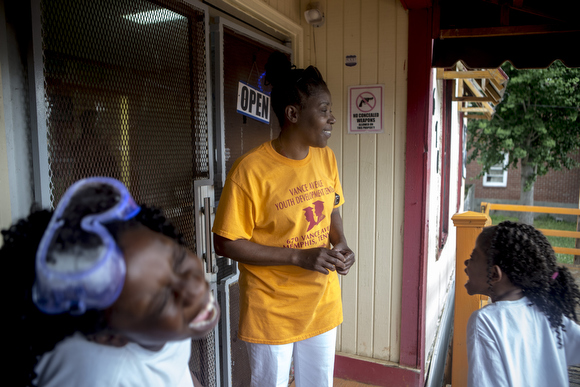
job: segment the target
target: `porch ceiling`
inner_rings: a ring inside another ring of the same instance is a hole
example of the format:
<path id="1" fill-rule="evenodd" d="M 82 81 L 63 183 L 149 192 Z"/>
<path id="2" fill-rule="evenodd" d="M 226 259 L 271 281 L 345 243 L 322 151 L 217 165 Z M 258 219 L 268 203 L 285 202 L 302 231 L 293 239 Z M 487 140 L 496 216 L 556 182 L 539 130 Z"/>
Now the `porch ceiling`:
<path id="1" fill-rule="evenodd" d="M 450 67 L 460 60 L 469 68 L 496 68 L 506 61 L 510 61 L 516 68 L 546 68 L 555 60 L 561 60 L 567 67 L 580 67 L 580 51 L 575 48 L 580 38 L 580 1 L 572 0 L 433 0 L 400 0 L 404 7 L 408 9 L 433 7 L 433 67 Z"/>

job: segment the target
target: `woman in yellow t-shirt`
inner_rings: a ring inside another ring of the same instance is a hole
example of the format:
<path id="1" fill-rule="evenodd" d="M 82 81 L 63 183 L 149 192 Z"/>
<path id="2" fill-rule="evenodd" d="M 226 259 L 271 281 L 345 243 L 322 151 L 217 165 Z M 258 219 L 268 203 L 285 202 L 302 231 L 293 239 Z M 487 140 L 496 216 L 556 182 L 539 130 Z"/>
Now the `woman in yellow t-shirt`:
<path id="1" fill-rule="evenodd" d="M 346 275 L 355 261 L 354 253 L 346 243 L 339 208 L 344 202 L 334 153 L 326 146 L 336 120 L 331 111 L 331 95 L 319 71 L 313 66 L 303 69 L 295 69 L 284 54 L 275 51 L 270 57 L 266 66 L 266 79 L 273 87 L 271 95 L 272 107 L 282 127 L 279 137 L 263 144 L 239 158 L 228 174 L 220 200 L 213 229 L 216 253 L 240 262 L 240 315 L 239 338 L 247 343 L 252 374 L 252 387 L 287 386 L 290 366 L 293 356 L 296 386 L 332 386 L 336 332 L 336 328 L 342 321 L 342 305 L 337 274 Z"/>

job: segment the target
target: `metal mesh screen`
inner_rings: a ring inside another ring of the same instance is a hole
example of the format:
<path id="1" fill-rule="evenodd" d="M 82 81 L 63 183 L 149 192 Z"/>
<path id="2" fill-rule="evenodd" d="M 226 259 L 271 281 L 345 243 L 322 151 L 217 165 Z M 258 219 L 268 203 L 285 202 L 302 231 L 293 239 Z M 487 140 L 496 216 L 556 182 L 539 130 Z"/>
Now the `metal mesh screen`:
<path id="1" fill-rule="evenodd" d="M 231 338 L 230 343 L 231 357 L 232 379 L 230 386 L 235 387 L 245 387 L 250 385 L 251 379 L 251 374 L 248 355 L 245 342 L 244 342 L 238 338 L 238 327 L 240 314 L 239 301 L 239 285 L 237 281 L 229 286 L 230 304 L 230 324 Z"/>
<path id="2" fill-rule="evenodd" d="M 215 365 L 217 361 L 217 355 L 215 345 L 216 336 L 213 330 L 209 335 L 202 339 L 192 341 L 192 353 L 189 365 L 190 369 L 203 386 L 208 387 L 216 386 L 216 372 Z"/>
<path id="3" fill-rule="evenodd" d="M 193 181 L 210 178 L 209 164 L 208 123 L 205 49 L 206 29 L 203 11 L 179 0 L 111 0 L 89 1 L 67 0 L 41 0 L 40 5 L 45 102 L 46 120 L 51 203 L 56 204 L 68 186 L 80 178 L 97 175 L 114 177 L 124 182 L 137 201 L 164 208 L 167 216 L 184 235 L 188 246 L 195 251 L 194 197 Z M 207 339 L 193 342 L 191 368 L 206 387 L 215 385 L 215 335 L 210 335 Z"/>
<path id="4" fill-rule="evenodd" d="M 206 68 L 205 63 L 205 29 L 203 13 L 179 1 L 162 1 L 157 4 L 143 0 L 108 0 L 96 2 L 80 2 L 72 0 L 44 0 L 41 4 L 42 35 L 51 201 L 56 204 L 66 188 L 73 182 L 86 176 L 103 175 L 114 177 L 124 182 L 138 201 L 163 207 L 167 215 L 185 234 L 191 248 L 195 243 L 192 180 L 209 178 L 209 154 L 207 136 Z"/>
<path id="5" fill-rule="evenodd" d="M 216 336 L 216 328 L 205 337 L 203 339 L 193 340 L 191 350 L 192 355 L 189 364 L 190 369 L 203 386 L 208 387 L 213 387 L 217 385 L 217 375 L 216 364 L 218 361 L 219 354 L 216 350 L 216 342 L 219 336 Z M 217 290 L 213 289 L 212 292 L 217 298 Z"/>

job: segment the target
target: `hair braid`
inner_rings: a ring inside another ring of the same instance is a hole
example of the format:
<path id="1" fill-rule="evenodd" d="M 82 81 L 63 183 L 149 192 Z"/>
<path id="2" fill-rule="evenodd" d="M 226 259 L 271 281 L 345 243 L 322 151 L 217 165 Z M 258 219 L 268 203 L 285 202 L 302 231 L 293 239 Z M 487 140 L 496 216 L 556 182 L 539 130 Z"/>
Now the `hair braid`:
<path id="1" fill-rule="evenodd" d="M 539 231 L 530 225 L 505 221 L 495 227 L 487 253 L 488 259 L 488 267 L 498 265 L 514 285 L 522 289 L 524 295 L 546 315 L 558 338 L 558 342 L 561 346 L 561 336 L 559 328 L 563 326 L 563 315 L 578 322 L 575 308 L 580 302 L 580 292 L 569 270 L 562 266 L 558 267 L 555 254 L 552 247 L 545 236 Z"/>

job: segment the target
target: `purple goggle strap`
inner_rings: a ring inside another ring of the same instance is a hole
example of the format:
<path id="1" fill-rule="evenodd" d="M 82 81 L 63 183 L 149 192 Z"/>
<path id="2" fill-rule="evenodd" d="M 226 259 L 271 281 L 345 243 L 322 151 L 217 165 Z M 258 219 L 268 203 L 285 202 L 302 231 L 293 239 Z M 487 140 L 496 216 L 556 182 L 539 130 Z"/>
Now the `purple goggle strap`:
<path id="1" fill-rule="evenodd" d="M 45 313 L 54 314 L 68 312 L 75 314 L 82 314 L 88 309 L 103 309 L 108 307 L 118 298 L 124 283 L 126 271 L 125 262 L 122 254 L 114 239 L 102 224 L 114 221 L 125 221 L 134 217 L 140 210 L 140 206 L 136 204 L 124 185 L 116 179 L 104 177 L 92 177 L 75 182 L 65 193 L 57 207 L 41 240 L 36 256 L 36 279 L 32 293 L 33 301 L 38 308 Z M 77 272 L 65 272 L 53 270 L 47 263 L 47 257 L 51 243 L 56 233 L 64 223 L 61 218 L 72 197 L 81 189 L 89 185 L 103 185 L 108 185 L 114 188 L 119 195 L 119 202 L 104 212 L 85 216 L 81 221 L 81 228 L 86 231 L 98 235 L 102 240 L 101 254 L 91 267 Z"/>

